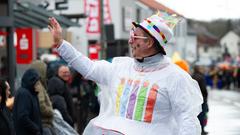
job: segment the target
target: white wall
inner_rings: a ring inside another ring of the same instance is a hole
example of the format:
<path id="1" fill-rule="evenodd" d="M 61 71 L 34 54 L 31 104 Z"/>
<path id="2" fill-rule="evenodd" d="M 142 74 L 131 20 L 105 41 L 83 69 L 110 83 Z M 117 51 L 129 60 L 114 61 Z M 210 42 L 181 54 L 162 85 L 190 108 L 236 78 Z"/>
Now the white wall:
<path id="1" fill-rule="evenodd" d="M 53 13 L 60 14 L 75 14 L 84 13 L 84 0 L 68 0 L 68 3 L 66 4 L 68 7 L 68 9 L 59 11 L 60 10 L 55 10 L 55 0 L 47 0 L 49 3 L 49 5 L 47 9 L 49 10 L 53 10 L 55 12 Z"/>
<path id="2" fill-rule="evenodd" d="M 84 0 L 68 0 L 68 10 L 62 10 L 61 13 L 68 14 L 85 13 L 84 12 Z"/>
<path id="3" fill-rule="evenodd" d="M 114 24 L 115 34 L 115 38 L 118 39 L 128 39 L 129 37 L 129 30 L 128 30 L 131 25 L 131 22 L 136 20 L 136 15 L 135 0 L 109 0 L 110 6 L 110 10 L 113 24 Z M 124 8 L 125 13 L 123 16 L 123 9 Z M 126 25 L 126 27 L 123 26 Z M 125 28 L 127 29 L 124 29 Z"/>
<path id="4" fill-rule="evenodd" d="M 120 0 L 109 0 L 110 12 L 112 20 L 112 22 L 114 25 L 114 31 L 115 39 L 119 39 L 120 37 L 120 32 L 119 32 L 121 29 L 122 22 L 121 21 L 121 13 Z"/>
<path id="5" fill-rule="evenodd" d="M 221 57 L 222 54 L 220 48 L 221 50 L 220 46 L 208 47 L 207 46 L 207 51 L 203 48 L 205 47 L 200 46 L 198 52 L 199 50 L 199 58 L 202 59 L 207 59 L 212 60 L 210 61 L 216 60 Z"/>
<path id="6" fill-rule="evenodd" d="M 140 16 L 139 20 L 136 21 L 141 21 L 152 15 L 154 12 L 154 11 L 142 3 L 137 1 L 135 2 L 136 6 L 136 9 L 137 7 L 140 11 Z"/>
<path id="7" fill-rule="evenodd" d="M 227 47 L 229 52 L 232 55 L 230 56 L 237 57 L 239 54 L 239 50 L 240 50 L 238 45 L 240 42 L 240 37 L 232 31 L 228 32 L 220 41 L 222 54 L 223 52 L 224 54 L 225 49 L 225 45 Z"/>
<path id="8" fill-rule="evenodd" d="M 186 53 L 186 48 L 188 47 L 187 44 L 188 40 L 187 35 L 187 23 L 186 19 L 183 18 L 182 21 L 179 22 L 173 30 L 174 34 L 174 37 L 170 40 L 165 48 L 166 48 L 166 51 L 167 55 L 171 57 L 175 51 L 179 52 L 179 53 L 183 59 L 185 59 L 187 54 Z"/>
<path id="9" fill-rule="evenodd" d="M 71 42 L 77 50 L 78 50 L 86 56 L 88 56 L 88 39 L 86 34 L 85 33 L 85 27 L 77 28 L 79 27 L 71 27 L 66 30 L 72 33 L 72 38 Z"/>
<path id="10" fill-rule="evenodd" d="M 196 35 L 190 35 L 186 37 L 188 38 L 187 39 L 185 49 L 185 58 L 188 62 L 192 63 L 193 62 L 197 59 L 197 39 Z"/>
<path id="11" fill-rule="evenodd" d="M 169 43 L 168 42 L 167 46 L 162 47 L 165 49 L 166 53 L 167 56 L 171 57 L 176 50 L 177 52 L 177 49 L 175 48 L 177 48 L 175 43 L 171 43 L 173 42 Z M 173 41 L 173 40 L 172 39 L 172 41 Z M 175 42 L 175 41 L 174 40 L 174 42 Z"/>

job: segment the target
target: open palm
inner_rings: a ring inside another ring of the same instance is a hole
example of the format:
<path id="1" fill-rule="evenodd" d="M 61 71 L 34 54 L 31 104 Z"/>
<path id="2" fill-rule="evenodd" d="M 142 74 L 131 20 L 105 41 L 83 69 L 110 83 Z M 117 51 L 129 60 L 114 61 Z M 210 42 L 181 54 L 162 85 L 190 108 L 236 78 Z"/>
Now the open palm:
<path id="1" fill-rule="evenodd" d="M 62 29 L 60 25 L 57 20 L 53 17 L 50 17 L 49 19 L 49 23 L 48 27 L 53 37 L 54 43 L 58 45 L 59 46 L 62 42 L 63 41 L 62 34 Z"/>

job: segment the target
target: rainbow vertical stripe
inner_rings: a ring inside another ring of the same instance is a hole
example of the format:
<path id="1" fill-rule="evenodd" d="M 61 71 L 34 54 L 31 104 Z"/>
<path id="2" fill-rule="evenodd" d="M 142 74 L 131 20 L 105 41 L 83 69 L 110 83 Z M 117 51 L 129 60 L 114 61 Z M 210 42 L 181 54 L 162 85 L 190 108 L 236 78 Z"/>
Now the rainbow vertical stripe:
<path id="1" fill-rule="evenodd" d="M 159 89 L 158 85 L 154 84 L 150 90 L 148 97 L 147 102 L 145 113 L 144 120 L 145 122 L 149 122 L 149 124 L 152 120 L 152 116 L 156 100 L 157 96 L 157 92 L 158 94 L 157 90 Z"/>
<path id="2" fill-rule="evenodd" d="M 126 79 L 121 79 L 121 81 L 119 85 L 118 86 L 116 100 L 116 115 L 118 116 L 125 117 L 129 119 L 133 119 L 138 121 L 142 121 L 150 123 L 152 122 L 152 120 L 154 109 L 155 104 L 157 99 L 157 95 L 159 87 L 157 84 L 153 84 L 150 88 L 150 84 L 149 81 L 147 81 L 143 82 L 142 87 L 140 80 L 136 80 L 134 81 L 130 79 L 126 82 Z"/>
<path id="3" fill-rule="evenodd" d="M 127 116 L 126 117 L 130 119 L 132 119 L 135 105 L 138 91 L 140 82 L 141 81 L 138 80 L 134 81 L 134 83 L 133 88 L 131 92 L 129 101 L 127 111 Z"/>
<path id="4" fill-rule="evenodd" d="M 135 109 L 135 115 L 134 119 L 140 121 L 142 120 L 143 110 L 144 112 L 144 106 L 146 98 L 147 91 L 149 83 L 150 82 L 144 82 L 144 83 L 139 92 L 138 95 L 136 109 L 135 107 L 136 111 Z"/>
<path id="5" fill-rule="evenodd" d="M 120 107 L 120 116 L 125 117 L 126 110 L 126 106 L 128 101 L 128 96 L 130 92 L 130 90 L 133 80 L 129 79 L 126 85 L 122 96 L 121 99 L 120 104 L 121 102 Z"/>
<path id="6" fill-rule="evenodd" d="M 116 103 L 116 111 L 115 111 L 117 115 L 119 113 L 120 105 L 120 99 L 122 95 L 124 85 L 125 81 L 124 77 L 122 80 L 121 78 L 121 81 L 119 85 L 117 90 Z"/>

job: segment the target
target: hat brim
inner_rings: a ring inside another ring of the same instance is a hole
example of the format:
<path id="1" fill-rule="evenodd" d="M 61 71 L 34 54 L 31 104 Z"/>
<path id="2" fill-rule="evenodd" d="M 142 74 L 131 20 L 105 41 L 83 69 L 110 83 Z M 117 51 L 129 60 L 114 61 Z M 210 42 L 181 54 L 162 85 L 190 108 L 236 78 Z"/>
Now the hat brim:
<path id="1" fill-rule="evenodd" d="M 139 27 L 143 30 L 150 36 L 155 40 L 156 43 L 157 41 L 158 47 L 164 56 L 165 54 L 166 56 L 166 51 L 164 49 L 160 44 L 156 38 L 145 28 L 138 23 L 136 22 L 132 22 L 132 23 L 135 27 Z"/>

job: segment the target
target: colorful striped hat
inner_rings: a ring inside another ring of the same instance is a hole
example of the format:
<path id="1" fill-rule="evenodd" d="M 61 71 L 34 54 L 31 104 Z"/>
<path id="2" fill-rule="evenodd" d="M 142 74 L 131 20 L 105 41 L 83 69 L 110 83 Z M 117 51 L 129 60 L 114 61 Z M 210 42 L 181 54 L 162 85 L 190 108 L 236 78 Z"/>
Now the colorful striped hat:
<path id="1" fill-rule="evenodd" d="M 172 28 L 176 25 L 178 21 L 176 17 L 171 16 L 162 14 L 161 15 L 159 11 L 157 14 L 153 15 L 150 17 L 146 19 L 145 18 L 143 22 L 140 23 L 134 22 L 131 23 L 136 27 L 139 27 L 143 29 L 146 32 L 152 37 L 156 40 L 158 41 L 159 45 L 163 51 L 164 54 L 166 54 L 165 49 L 164 51 L 164 46 L 168 43 L 173 36 L 173 33 Z"/>

